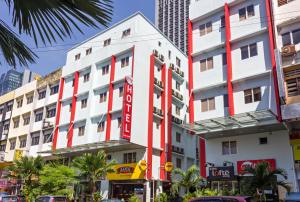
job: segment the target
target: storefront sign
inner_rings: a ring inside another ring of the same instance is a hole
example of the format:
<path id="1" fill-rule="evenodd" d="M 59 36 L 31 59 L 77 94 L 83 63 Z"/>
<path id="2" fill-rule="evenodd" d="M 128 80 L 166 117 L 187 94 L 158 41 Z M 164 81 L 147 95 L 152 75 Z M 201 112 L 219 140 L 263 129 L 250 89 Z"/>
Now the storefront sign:
<path id="1" fill-rule="evenodd" d="M 134 163 L 130 164 L 118 164 L 114 166 L 115 173 L 108 173 L 107 175 L 107 179 L 110 180 L 131 180 L 144 179 L 145 175 L 145 170 L 142 170 L 140 165 L 137 163 Z"/>
<path id="2" fill-rule="evenodd" d="M 241 161 L 237 161 L 237 168 L 238 174 L 248 174 L 245 172 L 245 168 L 250 167 L 255 168 L 256 164 L 263 162 L 265 162 L 269 163 L 269 166 L 271 170 L 274 170 L 276 167 L 276 163 L 275 159 L 263 159 L 261 160 L 251 160 Z"/>
<path id="3" fill-rule="evenodd" d="M 208 180 L 232 180 L 234 177 L 234 167 L 232 166 L 229 166 L 225 167 L 209 167 L 209 173 Z"/>
<path id="4" fill-rule="evenodd" d="M 123 109 L 121 131 L 121 138 L 130 140 L 131 132 L 132 113 L 132 101 L 133 91 L 132 78 L 130 77 L 125 77 L 124 91 L 123 98 Z"/>
<path id="5" fill-rule="evenodd" d="M 166 162 L 165 165 L 165 171 L 167 172 L 171 172 L 173 169 L 173 163 L 171 162 Z"/>
<path id="6" fill-rule="evenodd" d="M 21 159 L 23 155 L 23 151 L 21 150 L 17 150 L 16 148 L 14 155 L 14 160 L 20 160 Z"/>
<path id="7" fill-rule="evenodd" d="M 146 160 L 140 160 L 138 166 L 139 164 L 139 168 L 143 171 L 145 171 L 147 168 L 147 164 Z"/>

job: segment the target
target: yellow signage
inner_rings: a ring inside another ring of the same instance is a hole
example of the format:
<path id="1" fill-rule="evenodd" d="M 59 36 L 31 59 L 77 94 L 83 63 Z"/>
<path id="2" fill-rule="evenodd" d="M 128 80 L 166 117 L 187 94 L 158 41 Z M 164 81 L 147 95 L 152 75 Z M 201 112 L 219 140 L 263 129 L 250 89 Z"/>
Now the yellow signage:
<path id="1" fill-rule="evenodd" d="M 147 168 L 147 164 L 146 160 L 140 160 L 139 162 L 139 166 L 142 171 L 145 171 Z"/>
<path id="2" fill-rule="evenodd" d="M 165 171 L 170 172 L 173 170 L 173 163 L 171 162 L 166 162 L 164 168 L 165 166 Z"/>
<path id="3" fill-rule="evenodd" d="M 293 139 L 295 140 L 290 140 L 291 145 L 292 145 L 294 156 L 294 160 L 296 161 L 300 161 L 300 139 Z"/>
<path id="4" fill-rule="evenodd" d="M 139 164 L 135 163 L 130 163 L 132 164 L 118 164 L 114 166 L 115 173 L 108 173 L 107 175 L 107 179 L 110 180 L 129 180 L 144 179 L 145 177 L 145 171 L 143 166 L 140 166 L 140 162 Z"/>
<path id="5" fill-rule="evenodd" d="M 14 156 L 14 160 L 20 160 L 21 159 L 23 155 L 23 151 L 21 150 L 15 150 Z"/>

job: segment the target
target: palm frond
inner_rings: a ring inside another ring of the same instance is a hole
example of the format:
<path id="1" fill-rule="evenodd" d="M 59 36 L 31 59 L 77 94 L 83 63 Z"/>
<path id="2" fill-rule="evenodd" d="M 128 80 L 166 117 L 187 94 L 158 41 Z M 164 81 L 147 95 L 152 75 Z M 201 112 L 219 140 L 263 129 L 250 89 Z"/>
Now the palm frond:
<path id="1" fill-rule="evenodd" d="M 28 63 L 32 63 L 35 62 L 35 58 L 37 57 L 18 37 L 4 22 L 0 20 L 0 49 L 5 59 L 10 66 L 15 67 L 17 64 L 17 60 L 21 66 L 28 66 Z"/>
<path id="2" fill-rule="evenodd" d="M 44 44 L 47 42 L 51 43 L 56 42 L 56 36 L 63 40 L 63 38 L 67 36 L 71 37 L 72 32 L 74 28 L 83 33 L 83 32 L 78 23 L 80 23 L 86 26 L 97 28 L 99 25 L 107 26 L 111 20 L 112 12 L 112 0 L 37 0 L 28 0 L 24 1 L 16 0 L 5 0 L 13 16 L 12 23 L 13 21 L 13 26 L 17 27 L 20 33 L 24 33 L 33 37 L 36 44 L 38 44 L 39 38 Z"/>

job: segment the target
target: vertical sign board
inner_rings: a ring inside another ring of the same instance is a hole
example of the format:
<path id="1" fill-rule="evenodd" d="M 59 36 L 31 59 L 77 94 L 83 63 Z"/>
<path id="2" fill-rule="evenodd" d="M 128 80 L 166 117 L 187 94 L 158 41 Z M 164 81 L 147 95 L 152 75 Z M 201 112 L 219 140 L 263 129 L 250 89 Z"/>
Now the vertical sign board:
<path id="1" fill-rule="evenodd" d="M 126 76 L 125 79 L 124 89 L 123 100 L 123 108 L 122 117 L 121 134 L 121 138 L 125 139 L 130 140 L 131 132 L 132 113 L 132 103 L 133 91 L 132 78 L 128 76 Z"/>

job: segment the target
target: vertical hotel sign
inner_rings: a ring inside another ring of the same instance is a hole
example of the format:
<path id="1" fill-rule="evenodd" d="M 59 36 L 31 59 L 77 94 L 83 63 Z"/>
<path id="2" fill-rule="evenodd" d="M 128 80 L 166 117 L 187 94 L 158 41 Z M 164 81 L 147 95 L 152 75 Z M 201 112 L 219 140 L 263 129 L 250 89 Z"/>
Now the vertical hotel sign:
<path id="1" fill-rule="evenodd" d="M 132 113 L 132 105 L 133 91 L 132 78 L 126 75 L 125 80 L 124 88 L 123 103 L 122 121 L 121 130 L 121 138 L 125 139 L 130 140 L 131 134 Z"/>

